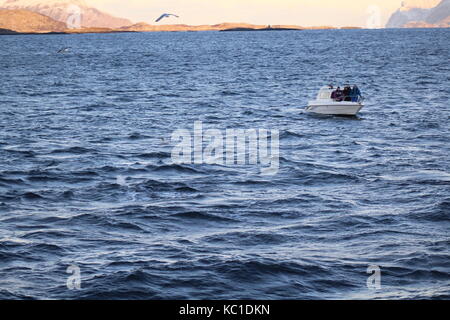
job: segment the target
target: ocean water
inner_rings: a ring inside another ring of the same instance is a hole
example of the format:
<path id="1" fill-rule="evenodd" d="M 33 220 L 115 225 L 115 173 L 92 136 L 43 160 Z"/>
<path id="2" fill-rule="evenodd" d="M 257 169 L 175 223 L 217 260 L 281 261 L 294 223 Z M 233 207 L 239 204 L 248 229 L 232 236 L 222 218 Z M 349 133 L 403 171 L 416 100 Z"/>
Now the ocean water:
<path id="1" fill-rule="evenodd" d="M 341 30 L 289 32 L 240 32 L 89 34 L 81 35 L 0 36 L 0 299 L 319 299 L 450 298 L 450 30 L 441 30 Z M 192 130 L 195 121 L 202 121 L 205 128 L 262 128 L 280 131 L 280 163 L 277 175 L 263 176 L 257 166 L 239 165 L 172 164 L 172 132 L 181 128 Z M 356 118 L 311 116 L 303 112 L 308 100 L 313 99 L 321 86 L 327 84 L 358 84 L 366 98 L 366 106 Z M 369 265 L 380 267 L 381 287 L 374 291 L 367 287 Z M 81 290 L 67 288 L 71 267 L 80 270 Z M 56 54 L 61 47 L 71 47 L 67 53 Z"/>

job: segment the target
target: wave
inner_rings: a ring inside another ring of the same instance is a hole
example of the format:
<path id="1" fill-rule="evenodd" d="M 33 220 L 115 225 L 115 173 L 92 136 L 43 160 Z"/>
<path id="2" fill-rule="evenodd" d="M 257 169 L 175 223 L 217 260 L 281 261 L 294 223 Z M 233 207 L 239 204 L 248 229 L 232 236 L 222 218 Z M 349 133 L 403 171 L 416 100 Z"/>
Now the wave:
<path id="1" fill-rule="evenodd" d="M 64 153 L 73 154 L 78 154 L 95 153 L 95 150 L 83 147 L 75 146 L 76 147 L 63 148 L 54 150 L 49 153 L 52 154 L 66 154 Z"/>
<path id="2" fill-rule="evenodd" d="M 23 179 L 19 178 L 5 178 L 0 176 L 0 185 L 6 186 L 17 185 L 25 185 L 25 181 Z"/>
<path id="3" fill-rule="evenodd" d="M 444 199 L 444 200 L 436 204 L 431 205 L 421 209 L 412 211 L 409 215 L 410 218 L 417 220 L 423 220 L 427 221 L 436 222 L 450 221 L 450 199 Z"/>
<path id="4" fill-rule="evenodd" d="M 175 164 L 172 164 L 168 165 L 158 165 L 160 166 L 154 165 L 148 165 L 147 168 L 148 168 L 155 172 L 168 172 L 179 173 L 198 174 L 203 173 L 203 171 L 199 169 L 195 169 L 191 167 L 186 165 Z"/>
<path id="5" fill-rule="evenodd" d="M 8 290 L 0 288 L 0 300 L 34 300 L 37 298 L 32 296 L 19 293 L 14 293 Z"/>
<path id="6" fill-rule="evenodd" d="M 139 154 L 136 156 L 137 158 L 146 159 L 167 159 L 171 157 L 171 154 L 167 152 L 150 152 L 146 153 L 143 153 Z"/>
<path id="7" fill-rule="evenodd" d="M 179 182 L 168 182 L 160 181 L 152 179 L 146 179 L 145 181 L 134 185 L 133 184 L 133 188 L 139 190 L 137 189 L 144 188 L 150 190 L 159 192 L 164 191 L 190 192 L 198 192 L 199 190 L 185 183 Z"/>
<path id="8" fill-rule="evenodd" d="M 26 192 L 19 196 L 22 198 L 28 200 L 39 200 L 44 199 L 44 197 L 38 193 L 34 192 Z"/>
<path id="9" fill-rule="evenodd" d="M 37 154 L 33 151 L 29 150 L 18 150 L 5 148 L 1 150 L 3 150 L 7 152 L 15 154 L 19 154 L 25 157 L 30 158 L 36 157 Z"/>
<path id="10" fill-rule="evenodd" d="M 234 91 L 228 90 L 224 90 L 219 93 L 223 96 L 236 96 L 241 94 L 239 93 Z"/>
<path id="11" fill-rule="evenodd" d="M 290 241 L 295 242 L 294 237 L 289 236 L 281 234 L 270 232 L 251 232 L 245 231 L 243 232 L 233 232 L 221 234 L 211 235 L 201 239 L 207 243 L 215 243 L 238 246 L 264 246 L 279 245 Z"/>
<path id="12" fill-rule="evenodd" d="M 280 134 L 280 138 L 281 140 L 285 139 L 289 139 L 304 138 L 305 136 L 304 134 L 298 133 L 292 131 L 286 130 L 287 131 L 282 131 Z"/>
<path id="13" fill-rule="evenodd" d="M 132 132 L 134 133 L 129 134 L 127 138 L 131 140 L 135 140 L 148 139 L 149 137 L 149 136 L 141 134 L 142 133 L 136 132 Z"/>
<path id="14" fill-rule="evenodd" d="M 179 218 L 185 220 L 200 220 L 216 222 L 235 222 L 236 220 L 230 218 L 222 217 L 215 215 L 202 212 L 194 211 L 185 211 L 187 212 L 176 213 L 171 215 L 171 217 L 174 217 Z"/>
<path id="15" fill-rule="evenodd" d="M 161 297 L 156 290 L 152 289 L 152 283 L 158 280 L 158 277 L 150 275 L 149 273 L 138 268 L 127 271 L 119 271 L 98 275 L 93 278 L 84 281 L 85 288 L 76 295 L 77 299 L 97 300 L 98 299 L 104 300 L 115 299 L 161 299 Z"/>
<path id="16" fill-rule="evenodd" d="M 121 229 L 139 231 L 146 231 L 139 224 L 137 221 L 125 221 L 121 219 L 117 219 L 111 216 L 106 211 L 102 214 L 96 213 L 84 213 L 68 218 L 66 223 L 69 225 L 87 226 L 91 228 L 93 227 L 102 228 L 106 230 L 114 230 Z"/>

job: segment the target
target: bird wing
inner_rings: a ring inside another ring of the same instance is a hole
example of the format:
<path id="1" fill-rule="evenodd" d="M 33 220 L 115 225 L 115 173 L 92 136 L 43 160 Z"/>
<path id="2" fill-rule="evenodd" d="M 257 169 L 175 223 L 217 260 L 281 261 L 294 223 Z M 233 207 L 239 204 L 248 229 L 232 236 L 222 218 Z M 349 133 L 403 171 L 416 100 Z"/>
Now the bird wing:
<path id="1" fill-rule="evenodd" d="M 154 21 L 157 22 L 158 22 L 167 16 L 167 14 L 162 14 L 159 18 Z"/>

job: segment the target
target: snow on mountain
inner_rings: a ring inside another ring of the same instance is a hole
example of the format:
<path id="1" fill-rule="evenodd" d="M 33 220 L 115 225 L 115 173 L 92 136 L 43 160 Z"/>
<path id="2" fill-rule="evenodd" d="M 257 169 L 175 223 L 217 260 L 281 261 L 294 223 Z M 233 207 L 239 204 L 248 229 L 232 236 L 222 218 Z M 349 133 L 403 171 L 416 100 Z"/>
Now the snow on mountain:
<path id="1" fill-rule="evenodd" d="M 448 27 L 447 21 L 450 16 L 450 0 L 408 0 L 402 2 L 402 6 L 391 16 L 386 26 L 388 28 L 415 27 L 423 26 L 432 27 Z"/>
<path id="2" fill-rule="evenodd" d="M 401 6 L 400 11 L 407 11 L 413 9 L 429 9 L 437 6 L 441 1 L 442 0 L 407 0 L 403 1 Z"/>

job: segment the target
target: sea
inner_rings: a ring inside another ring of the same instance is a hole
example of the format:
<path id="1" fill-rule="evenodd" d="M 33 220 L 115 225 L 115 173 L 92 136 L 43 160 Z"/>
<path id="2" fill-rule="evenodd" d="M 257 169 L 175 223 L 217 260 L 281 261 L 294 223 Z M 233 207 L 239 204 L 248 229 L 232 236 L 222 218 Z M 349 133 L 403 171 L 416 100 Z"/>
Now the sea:
<path id="1" fill-rule="evenodd" d="M 248 32 L 196 32 L 24 35 L 0 36 L 0 299 L 450 299 L 450 29 L 381 29 L 377 30 L 324 30 Z M 264 129 L 279 135 L 279 162 L 276 172 L 261 174 L 261 165 L 245 163 L 218 164 L 173 162 L 174 132 L 193 132 L 196 121 L 206 128 L 225 133 L 227 129 Z M 322 86 L 327 85 L 359 85 L 366 105 L 356 117 L 315 116 L 303 110 Z"/>

